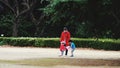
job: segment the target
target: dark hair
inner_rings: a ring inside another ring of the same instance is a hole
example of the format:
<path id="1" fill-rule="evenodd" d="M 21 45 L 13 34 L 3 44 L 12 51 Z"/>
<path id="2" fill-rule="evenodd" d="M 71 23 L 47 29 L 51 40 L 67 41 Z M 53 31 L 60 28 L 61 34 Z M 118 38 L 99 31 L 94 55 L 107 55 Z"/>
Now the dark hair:
<path id="1" fill-rule="evenodd" d="M 68 30 L 67 27 L 64 27 L 63 30 Z"/>
<path id="2" fill-rule="evenodd" d="M 69 40 L 69 42 L 72 42 L 72 40 Z"/>

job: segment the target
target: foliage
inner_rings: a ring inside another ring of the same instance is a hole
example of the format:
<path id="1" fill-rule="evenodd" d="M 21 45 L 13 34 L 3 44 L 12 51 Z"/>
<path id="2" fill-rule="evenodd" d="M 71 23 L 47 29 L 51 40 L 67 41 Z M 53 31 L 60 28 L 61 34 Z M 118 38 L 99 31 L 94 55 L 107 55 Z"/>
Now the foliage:
<path id="1" fill-rule="evenodd" d="M 114 4 L 120 5 L 116 3 L 119 1 L 107 0 L 66 0 L 62 1 L 58 0 L 54 0 L 45 8 L 44 8 L 45 10 L 43 11 L 47 14 L 46 15 L 50 17 L 49 20 L 49 21 L 53 23 L 52 25 L 56 28 L 57 27 L 61 27 L 66 26 L 70 28 L 70 32 L 71 31 L 73 36 L 78 37 L 94 37 L 111 38 L 115 38 L 116 36 L 119 37 L 119 34 L 120 32 L 115 29 L 119 29 L 120 24 L 119 15 L 118 17 L 119 13 L 118 12 L 119 12 L 119 7 L 118 7 Z M 82 24 L 84 21 L 85 25 L 82 25 Z M 89 33 L 91 35 L 85 35 Z M 116 9 L 114 9 L 115 7 Z M 115 11 L 117 10 L 118 10 L 118 11 Z M 113 26 L 114 24 L 114 28 Z"/>
<path id="2" fill-rule="evenodd" d="M 75 30 L 79 29 L 75 27 L 78 27 L 76 26 L 80 24 L 82 20 L 81 20 L 85 11 L 84 10 L 85 8 L 84 7 L 86 0 L 85 1 L 79 0 L 80 1 L 76 0 L 75 1 L 69 0 L 55 0 L 51 1 L 51 2 L 48 6 L 44 8 L 44 13 L 50 18 L 48 19 L 51 24 L 52 25 L 48 27 L 51 28 L 53 28 L 58 29 L 54 31 L 54 34 L 60 34 L 60 33 L 62 30 L 63 27 L 66 26 L 68 27 L 72 35 L 76 35 L 75 32 Z M 59 30 L 60 32 L 58 32 Z"/>
<path id="3" fill-rule="evenodd" d="M 5 36 L 12 36 L 12 34 L 17 35 L 18 35 L 18 37 L 24 36 L 27 37 L 32 37 L 37 35 L 37 37 L 59 37 L 63 27 L 65 26 L 68 27 L 69 31 L 71 32 L 71 36 L 74 37 L 83 37 L 87 38 L 91 37 L 100 38 L 114 38 L 119 39 L 120 37 L 120 12 L 120 7 L 119 0 L 12 0 L 14 1 L 8 0 L 0 0 L 0 8 L 2 8 L 2 10 L 0 18 L 0 34 L 5 32 Z M 11 18 L 8 19 L 8 17 L 7 15 L 9 15 Z M 12 14 L 10 14 L 8 13 L 12 12 Z M 14 23 L 14 24 L 11 24 L 11 22 Z M 16 19 L 16 23 L 15 21 Z M 9 22 L 7 21 L 11 21 Z M 14 31 L 13 33 L 13 29 Z M 17 2 L 19 3 L 16 3 Z M 18 11 L 20 12 L 17 12 Z M 14 22 L 13 21 L 14 19 Z M 9 27 L 11 28 L 8 28 Z"/>
<path id="4" fill-rule="evenodd" d="M 15 46 L 20 46 L 21 47 L 26 46 L 41 47 L 48 47 L 55 48 L 59 48 L 60 42 L 59 43 L 59 38 L 39 38 L 25 37 L 13 38 L 15 37 L 0 37 L 0 41 L 3 42 L 5 42 L 3 43 L 8 45 Z M 97 49 L 112 50 L 120 50 L 120 39 L 117 40 L 113 39 L 102 39 L 88 38 L 72 38 L 72 39 L 74 42 L 77 48 L 81 48 L 79 47 L 84 48 L 92 48 Z"/>
<path id="5" fill-rule="evenodd" d="M 34 36 L 35 30 L 35 24 L 33 23 L 30 22 L 32 21 L 27 21 L 21 18 L 21 24 L 19 24 L 19 30 L 18 35 L 22 37 L 28 36 L 26 37 Z M 30 25 L 30 23 L 31 23 L 31 24 Z"/>
<path id="6" fill-rule="evenodd" d="M 12 28 L 12 24 L 14 17 L 11 13 L 9 13 L 5 15 L 1 15 L 0 18 L 0 34 L 4 34 L 4 36 L 11 36 L 12 30 L 11 32 Z M 8 27 L 9 27 L 9 28 L 8 29 Z"/>
<path id="7" fill-rule="evenodd" d="M 108 39 L 100 39 L 96 40 L 98 39 L 93 39 L 89 38 L 88 40 L 88 38 L 84 39 L 85 38 L 79 39 L 79 37 L 76 41 L 76 39 L 73 39 L 77 46 L 78 47 L 89 48 L 98 49 L 111 50 L 120 50 L 120 46 L 119 48 L 120 44 L 120 40 Z"/>

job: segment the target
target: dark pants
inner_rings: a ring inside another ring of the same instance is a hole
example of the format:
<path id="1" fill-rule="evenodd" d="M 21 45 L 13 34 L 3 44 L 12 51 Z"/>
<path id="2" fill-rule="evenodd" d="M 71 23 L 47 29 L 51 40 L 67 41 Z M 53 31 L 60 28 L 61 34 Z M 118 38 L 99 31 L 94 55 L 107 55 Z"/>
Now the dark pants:
<path id="1" fill-rule="evenodd" d="M 68 53 L 68 49 L 66 49 L 65 53 L 66 57 Z"/>

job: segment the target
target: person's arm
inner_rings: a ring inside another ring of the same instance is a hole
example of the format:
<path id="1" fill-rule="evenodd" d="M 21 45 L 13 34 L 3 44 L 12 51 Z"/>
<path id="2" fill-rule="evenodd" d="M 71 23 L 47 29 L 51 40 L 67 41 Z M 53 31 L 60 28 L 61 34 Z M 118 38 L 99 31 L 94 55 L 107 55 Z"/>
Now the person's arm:
<path id="1" fill-rule="evenodd" d="M 70 33 L 68 31 L 67 33 L 66 44 L 68 47 L 70 38 Z"/>
<path id="2" fill-rule="evenodd" d="M 68 32 L 68 42 L 70 39 L 70 32 Z"/>

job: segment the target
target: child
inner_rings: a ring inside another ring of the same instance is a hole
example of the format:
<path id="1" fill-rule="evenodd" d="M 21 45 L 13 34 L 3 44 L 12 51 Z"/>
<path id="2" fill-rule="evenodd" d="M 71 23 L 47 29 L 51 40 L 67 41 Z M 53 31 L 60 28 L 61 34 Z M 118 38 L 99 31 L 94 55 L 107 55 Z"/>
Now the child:
<path id="1" fill-rule="evenodd" d="M 72 40 L 69 40 L 69 42 L 71 49 L 71 56 L 69 57 L 74 57 L 73 53 L 76 47 Z"/>
<path id="2" fill-rule="evenodd" d="M 61 55 L 58 56 L 63 56 L 63 54 L 66 48 L 65 47 L 65 42 L 63 40 L 60 45 L 60 47 Z"/>

